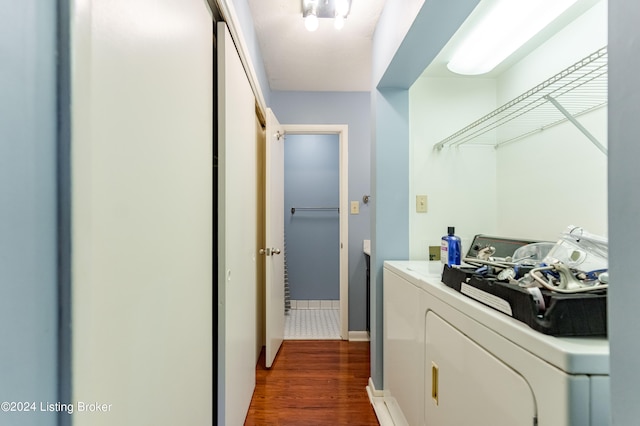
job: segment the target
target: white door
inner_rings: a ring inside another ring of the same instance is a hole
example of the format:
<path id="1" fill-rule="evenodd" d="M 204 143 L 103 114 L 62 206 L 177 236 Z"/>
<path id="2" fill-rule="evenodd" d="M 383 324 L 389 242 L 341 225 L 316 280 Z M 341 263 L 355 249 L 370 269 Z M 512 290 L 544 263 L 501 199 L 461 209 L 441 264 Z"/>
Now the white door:
<path id="1" fill-rule="evenodd" d="M 271 367 L 284 338 L 284 132 L 271 109 L 267 109 L 266 120 L 266 164 L 265 171 L 266 177 L 265 214 L 266 246 L 263 251 L 266 261 L 265 302 L 265 324 L 266 332 L 265 363 L 267 368 Z"/>
<path id="2" fill-rule="evenodd" d="M 208 425 L 212 423 L 212 359 L 214 355 L 212 345 L 213 204 L 212 169 L 213 93 L 212 18 L 203 0 L 123 0 L 93 1 L 75 0 L 66 2 L 70 16 L 71 91 L 72 273 L 72 401 L 104 402 L 108 412 L 75 411 L 69 416 L 61 414 L 75 426 L 132 425 Z M 41 424 L 57 415 L 50 411 L 44 420 L 22 412 L 20 418 L 3 417 L 1 424 Z M 33 377 L 51 375 L 40 364 Z M 9 393 L 21 401 L 19 390 Z M 32 12 L 44 18 L 39 8 Z M 51 339 L 55 329 L 47 329 Z M 3 373 L 3 383 L 10 383 Z"/>
<path id="3" fill-rule="evenodd" d="M 243 67 L 225 23 L 219 22 L 218 27 L 217 47 L 218 59 L 218 198 L 218 337 L 219 341 L 218 358 L 218 394 L 224 397 L 224 406 L 219 409 L 218 424 L 231 425 L 240 425 L 244 422 L 255 386 L 257 326 L 257 297 L 256 293 L 258 250 L 257 244 L 258 232 L 258 214 L 256 204 L 258 196 L 258 174 L 255 166 L 258 160 L 256 135 L 254 126 L 255 118 L 255 98 Z"/>

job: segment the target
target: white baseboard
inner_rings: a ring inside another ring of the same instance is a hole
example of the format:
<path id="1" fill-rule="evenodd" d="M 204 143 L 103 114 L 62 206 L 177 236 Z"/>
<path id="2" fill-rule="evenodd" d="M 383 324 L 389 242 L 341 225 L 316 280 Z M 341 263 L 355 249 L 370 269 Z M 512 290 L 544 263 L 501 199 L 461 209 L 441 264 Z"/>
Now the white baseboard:
<path id="1" fill-rule="evenodd" d="M 409 426 L 403 414 L 394 398 L 386 392 L 380 390 L 376 390 L 373 382 L 370 377 L 366 388 L 369 399 L 374 409 L 378 421 L 381 426 Z"/>
<path id="2" fill-rule="evenodd" d="M 384 393 L 375 389 L 375 387 L 371 378 L 369 378 L 368 384 L 366 388 L 367 392 L 370 402 L 373 407 L 380 426 L 395 426 L 392 418 L 386 406 L 384 398 Z"/>
<path id="3" fill-rule="evenodd" d="M 375 386 L 371 378 L 371 376 L 368 380 L 367 390 L 370 391 L 371 396 L 376 397 L 384 397 L 384 391 L 380 390 L 376 390 Z"/>
<path id="4" fill-rule="evenodd" d="M 369 332 L 365 331 L 349 331 L 348 340 L 351 341 L 369 341 L 370 339 Z"/>

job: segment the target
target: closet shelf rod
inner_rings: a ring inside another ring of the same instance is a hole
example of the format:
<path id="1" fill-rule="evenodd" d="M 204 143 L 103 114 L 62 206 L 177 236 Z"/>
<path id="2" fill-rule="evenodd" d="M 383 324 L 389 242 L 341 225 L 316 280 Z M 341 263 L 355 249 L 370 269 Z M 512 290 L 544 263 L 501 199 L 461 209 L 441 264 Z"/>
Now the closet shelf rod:
<path id="1" fill-rule="evenodd" d="M 552 126 L 565 119 L 576 125 L 577 121 L 571 119 L 590 111 L 607 105 L 608 68 L 607 63 L 607 47 L 603 47 L 495 110 L 477 120 L 434 145 L 434 150 L 438 151 L 446 147 L 457 147 L 470 142 L 480 145 L 492 145 L 496 147 Z M 584 127 L 578 129 L 585 134 L 600 150 L 606 153 L 606 148 L 586 132 Z M 500 134 L 494 133 L 497 129 L 501 127 Z"/>
<path id="2" fill-rule="evenodd" d="M 291 215 L 295 214 L 296 210 L 309 211 L 334 211 L 334 210 L 339 212 L 339 207 L 292 207 L 291 210 Z"/>

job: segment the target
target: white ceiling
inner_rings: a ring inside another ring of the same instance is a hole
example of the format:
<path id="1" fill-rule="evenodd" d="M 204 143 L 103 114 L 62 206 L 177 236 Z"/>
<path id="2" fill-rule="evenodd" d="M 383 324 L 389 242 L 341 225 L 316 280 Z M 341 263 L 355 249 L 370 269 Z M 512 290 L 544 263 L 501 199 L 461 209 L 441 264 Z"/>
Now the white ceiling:
<path id="1" fill-rule="evenodd" d="M 301 7 L 301 0 L 248 0 L 251 11 L 271 90 L 276 91 L 371 91 L 371 74 L 372 36 L 386 0 L 353 0 L 350 14 L 341 30 L 335 30 L 332 19 L 321 19 L 318 31 L 312 32 L 305 30 Z M 563 15 L 490 73 L 482 77 L 495 78 L 567 24 L 600 0 L 580 0 Z M 496 0 L 481 0 L 478 6 L 466 21 L 425 71 L 424 76 L 438 77 L 463 77 L 452 73 L 445 67 L 453 50 L 475 20 L 479 19 Z"/>
<path id="2" fill-rule="evenodd" d="M 248 0 L 252 15 L 271 90 L 280 91 L 371 91 L 371 67 L 372 37 L 385 0 L 352 0 L 351 10 L 342 30 L 335 30 L 332 19 L 320 19 L 320 26 L 314 33 L 305 30 L 301 7 L 301 0 Z"/>

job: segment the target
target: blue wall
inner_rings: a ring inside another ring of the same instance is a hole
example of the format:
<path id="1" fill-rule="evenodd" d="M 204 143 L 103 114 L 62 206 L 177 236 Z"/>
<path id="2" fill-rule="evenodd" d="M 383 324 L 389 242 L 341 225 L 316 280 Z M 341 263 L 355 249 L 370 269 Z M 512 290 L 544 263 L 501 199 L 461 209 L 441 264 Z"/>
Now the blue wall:
<path id="1" fill-rule="evenodd" d="M 340 300 L 339 290 L 339 214 L 337 210 L 310 211 L 300 210 L 291 215 L 291 207 L 339 207 L 339 137 L 336 133 L 329 135 L 288 135 L 285 139 L 284 197 L 285 207 L 285 229 L 288 275 L 292 300 Z"/>
<path id="2" fill-rule="evenodd" d="M 37 0 L 24 0 L 3 8 L 0 20 L 3 35 L 0 39 L 0 51 L 4 52 L 0 72 L 0 185 L 0 315 L 0 401 L 59 401 L 57 389 L 58 310 L 57 289 L 57 216 L 56 75 L 56 2 L 44 2 Z M 1 424 L 22 425 L 54 425 L 58 421 L 55 413 L 18 413 L 0 413 Z"/>
<path id="3" fill-rule="evenodd" d="M 227 0 L 227 4 L 229 1 L 232 3 L 238 18 L 238 24 L 240 25 L 243 37 L 255 71 L 267 108 L 271 103 L 271 92 L 259 44 L 253 23 L 250 7 L 247 0 Z"/>
<path id="4" fill-rule="evenodd" d="M 371 377 L 377 389 L 383 389 L 383 319 L 382 302 L 384 290 L 382 271 L 384 260 L 409 259 L 409 114 L 408 91 L 411 86 L 459 27 L 480 0 L 431 0 L 424 3 L 408 31 L 395 23 L 398 16 L 402 16 L 405 5 L 398 2 L 387 2 L 374 35 L 372 70 L 375 86 L 371 107 L 372 125 L 374 129 L 371 178 L 375 206 L 372 220 L 371 297 Z M 388 41 L 403 40 L 395 49 Z M 406 30 L 406 35 L 397 33 Z"/>
<path id="5" fill-rule="evenodd" d="M 362 200 L 363 195 L 370 195 L 370 161 L 371 143 L 370 94 L 366 92 L 287 92 L 273 91 L 271 95 L 271 107 L 282 124 L 348 124 L 349 166 L 349 200 Z M 366 329 L 366 264 L 363 252 L 363 240 L 370 238 L 370 203 L 366 205 L 360 202 L 360 215 L 349 215 L 349 327 L 349 331 L 362 331 Z"/>

